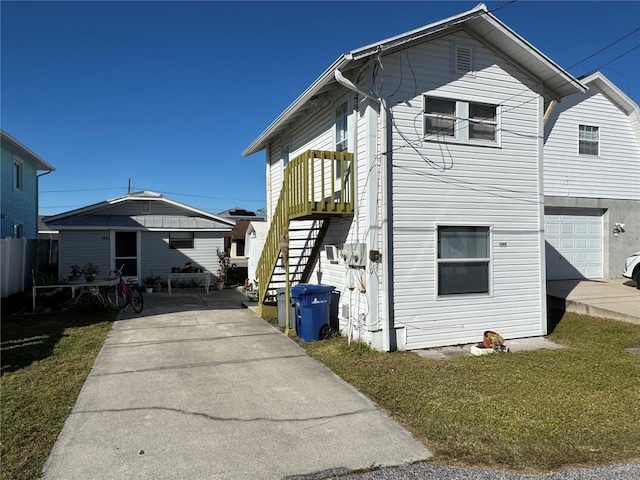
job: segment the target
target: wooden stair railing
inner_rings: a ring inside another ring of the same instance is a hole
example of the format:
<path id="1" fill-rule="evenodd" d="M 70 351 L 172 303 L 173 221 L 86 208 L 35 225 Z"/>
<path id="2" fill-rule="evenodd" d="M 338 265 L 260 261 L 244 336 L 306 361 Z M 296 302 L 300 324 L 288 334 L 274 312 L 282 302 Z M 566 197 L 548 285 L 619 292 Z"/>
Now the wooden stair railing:
<path id="1" fill-rule="evenodd" d="M 309 235 L 300 254 L 293 256 L 290 252 L 290 282 L 295 283 L 308 280 L 317 257 L 320 251 L 320 246 L 328 228 L 328 219 L 334 215 L 354 214 L 353 153 L 309 150 L 291 160 L 285 169 L 282 189 L 272 216 L 270 226 L 256 270 L 258 281 L 258 300 L 261 307 L 266 301 L 275 299 L 274 273 L 280 253 L 280 240 L 285 234 L 290 235 L 284 228 L 292 220 L 324 220 L 318 225 L 317 221 L 308 231 L 317 233 Z"/>

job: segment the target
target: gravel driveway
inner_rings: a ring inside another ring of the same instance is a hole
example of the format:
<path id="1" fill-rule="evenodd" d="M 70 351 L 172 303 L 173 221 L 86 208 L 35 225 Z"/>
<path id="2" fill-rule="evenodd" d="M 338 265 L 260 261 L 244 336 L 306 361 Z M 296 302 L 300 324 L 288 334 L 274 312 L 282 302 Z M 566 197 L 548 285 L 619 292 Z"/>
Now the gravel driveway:
<path id="1" fill-rule="evenodd" d="M 323 476 L 315 478 L 328 478 L 334 480 L 424 480 L 428 479 L 449 480 L 636 480 L 640 479 L 640 464 L 608 466 L 589 469 L 574 470 L 561 472 L 550 475 L 523 475 L 490 470 L 441 466 L 431 463 L 423 463 L 398 467 L 383 468 L 364 473 L 343 475 Z M 298 477 L 301 479 L 309 479 L 314 477 Z"/>

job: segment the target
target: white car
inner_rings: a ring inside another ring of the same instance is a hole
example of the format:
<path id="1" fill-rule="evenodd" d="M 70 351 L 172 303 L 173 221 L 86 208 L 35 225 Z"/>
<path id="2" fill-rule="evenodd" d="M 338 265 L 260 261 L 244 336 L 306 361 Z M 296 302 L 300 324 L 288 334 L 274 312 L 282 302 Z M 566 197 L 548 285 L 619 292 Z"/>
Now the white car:
<path id="1" fill-rule="evenodd" d="M 626 259 L 625 266 L 625 270 L 622 274 L 623 277 L 631 279 L 635 281 L 637 288 L 640 288 L 640 252 L 639 250 Z"/>

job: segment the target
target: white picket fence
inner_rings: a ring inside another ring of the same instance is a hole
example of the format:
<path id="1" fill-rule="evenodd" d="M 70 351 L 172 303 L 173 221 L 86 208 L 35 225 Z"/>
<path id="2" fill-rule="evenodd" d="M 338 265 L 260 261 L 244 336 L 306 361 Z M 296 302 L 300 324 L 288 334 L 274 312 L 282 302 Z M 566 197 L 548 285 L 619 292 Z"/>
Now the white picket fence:
<path id="1" fill-rule="evenodd" d="M 0 290 L 2 298 L 27 290 L 31 285 L 31 270 L 34 264 L 36 244 L 37 240 L 8 238 L 0 239 Z"/>

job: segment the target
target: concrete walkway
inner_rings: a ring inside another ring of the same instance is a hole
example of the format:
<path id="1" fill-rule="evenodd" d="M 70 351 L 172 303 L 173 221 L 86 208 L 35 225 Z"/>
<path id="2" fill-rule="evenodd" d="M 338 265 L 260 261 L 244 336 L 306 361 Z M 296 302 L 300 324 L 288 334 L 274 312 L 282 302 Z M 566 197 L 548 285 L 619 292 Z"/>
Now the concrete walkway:
<path id="1" fill-rule="evenodd" d="M 369 400 L 318 362 L 308 357 L 296 343 L 241 305 L 245 296 L 233 290 L 208 293 L 174 290 L 173 295 L 156 293 L 144 296 L 145 308 L 141 315 L 121 314 L 108 337 L 44 468 L 44 478 L 49 479 L 279 479 L 322 472 L 329 474 L 382 465 L 396 465 L 428 458 L 431 453 L 403 428 L 384 414 Z"/>
<path id="2" fill-rule="evenodd" d="M 624 321 L 640 325 L 640 291 L 632 280 L 622 279 L 612 279 L 610 280 L 579 280 L 547 281 L 547 287 L 548 303 L 550 307 L 572 312 Z"/>

